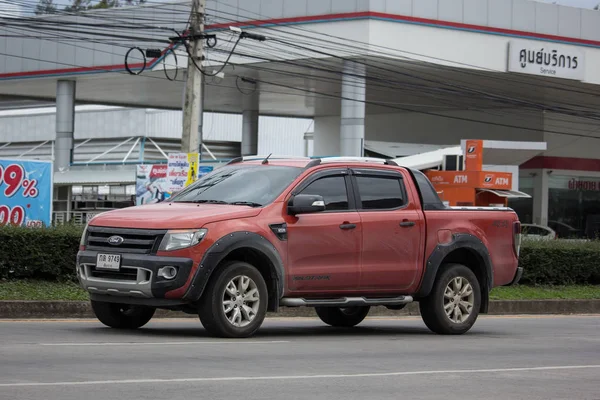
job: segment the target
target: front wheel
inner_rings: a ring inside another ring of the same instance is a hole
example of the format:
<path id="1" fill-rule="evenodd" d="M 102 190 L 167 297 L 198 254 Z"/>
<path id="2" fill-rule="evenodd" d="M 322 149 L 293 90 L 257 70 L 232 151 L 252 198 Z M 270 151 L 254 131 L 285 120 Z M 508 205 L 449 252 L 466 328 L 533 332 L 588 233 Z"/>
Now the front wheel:
<path id="1" fill-rule="evenodd" d="M 266 315 L 268 300 L 268 290 L 264 279 L 259 271 L 253 266 L 247 263 L 235 261 L 223 266 L 216 277 L 209 284 L 202 297 L 199 307 L 199 317 L 206 330 L 213 336 L 232 338 L 240 338 L 252 336 L 261 326 Z"/>
<path id="2" fill-rule="evenodd" d="M 136 329 L 142 327 L 150 321 L 157 309 L 143 306 L 121 304 L 105 302 L 101 302 L 92 300 L 91 302 L 92 310 L 100 322 L 109 327 L 119 329 Z"/>
<path id="3" fill-rule="evenodd" d="M 449 264 L 442 267 L 443 269 L 437 278 L 430 295 L 420 301 L 419 306 L 422 318 L 427 327 L 432 331 L 439 334 L 463 334 L 470 330 L 478 316 L 481 303 L 481 296 L 480 285 L 476 276 L 470 269 L 463 265 L 457 264 Z"/>
<path id="4" fill-rule="evenodd" d="M 354 327 L 363 321 L 366 317 L 370 310 L 370 306 L 357 306 L 355 307 L 316 307 L 315 310 L 319 318 L 326 324 L 336 327 Z"/>

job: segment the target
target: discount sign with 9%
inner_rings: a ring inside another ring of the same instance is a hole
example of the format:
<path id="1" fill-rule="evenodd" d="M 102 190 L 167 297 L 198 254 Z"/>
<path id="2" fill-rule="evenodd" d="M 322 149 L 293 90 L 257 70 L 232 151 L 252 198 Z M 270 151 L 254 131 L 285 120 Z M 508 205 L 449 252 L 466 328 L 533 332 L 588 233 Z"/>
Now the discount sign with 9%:
<path id="1" fill-rule="evenodd" d="M 4 195 L 9 198 L 14 196 L 21 188 L 22 190 L 23 197 L 30 197 L 34 198 L 38 196 L 37 183 L 36 179 L 30 180 L 26 179 L 23 167 L 17 164 L 12 164 L 4 169 L 1 165 L 0 168 L 0 185 L 4 184 L 6 186 L 4 189 Z"/>
<path id="2" fill-rule="evenodd" d="M 17 164 L 11 164 L 5 168 L 0 165 L 0 191 L 3 190 L 4 197 L 10 198 L 16 195 L 21 189 L 23 198 L 34 198 L 38 196 L 37 181 L 34 179 L 30 180 L 26 178 L 25 172 L 22 166 Z M 16 206 L 11 208 L 5 205 L 0 205 L 0 225 L 4 225 L 8 223 L 15 225 L 22 225 L 25 218 L 25 210 L 20 206 Z"/>

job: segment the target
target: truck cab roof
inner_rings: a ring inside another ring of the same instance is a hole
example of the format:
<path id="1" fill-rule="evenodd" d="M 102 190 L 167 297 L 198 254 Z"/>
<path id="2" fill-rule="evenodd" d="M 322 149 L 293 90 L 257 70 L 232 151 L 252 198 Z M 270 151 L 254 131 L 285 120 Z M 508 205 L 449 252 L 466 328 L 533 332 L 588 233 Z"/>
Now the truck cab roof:
<path id="1" fill-rule="evenodd" d="M 251 156 L 241 157 L 231 160 L 228 165 L 243 163 L 253 165 L 259 164 L 296 167 L 308 169 L 329 164 L 332 165 L 344 165 L 348 167 L 358 167 L 362 166 L 377 167 L 384 167 L 407 170 L 411 176 L 418 190 L 422 208 L 425 210 L 438 210 L 449 209 L 442 202 L 430 181 L 421 171 L 400 166 L 393 161 L 379 158 L 365 157 L 329 157 L 317 158 L 290 156 L 275 156 L 271 155 L 263 156 Z"/>

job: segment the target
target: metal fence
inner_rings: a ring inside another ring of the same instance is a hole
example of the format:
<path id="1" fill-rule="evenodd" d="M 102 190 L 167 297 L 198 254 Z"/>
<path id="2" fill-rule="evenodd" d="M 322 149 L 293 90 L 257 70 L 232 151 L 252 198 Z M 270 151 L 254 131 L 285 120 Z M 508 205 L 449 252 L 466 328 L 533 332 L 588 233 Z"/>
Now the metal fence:
<path id="1" fill-rule="evenodd" d="M 84 225 L 96 215 L 101 212 L 95 211 L 75 211 L 73 212 L 53 212 L 52 221 L 53 225 L 62 225 L 68 223 L 76 225 Z"/>

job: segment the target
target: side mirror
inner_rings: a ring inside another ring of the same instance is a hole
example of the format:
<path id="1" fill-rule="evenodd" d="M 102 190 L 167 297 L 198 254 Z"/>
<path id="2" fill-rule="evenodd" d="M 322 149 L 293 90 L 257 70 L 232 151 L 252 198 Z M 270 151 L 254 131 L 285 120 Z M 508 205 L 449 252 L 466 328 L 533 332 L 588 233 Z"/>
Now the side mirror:
<path id="1" fill-rule="evenodd" d="M 303 214 L 321 212 L 326 210 L 325 203 L 323 197 L 318 195 L 306 195 L 300 194 L 293 197 L 290 201 L 288 205 L 288 213 L 291 215 Z"/>

